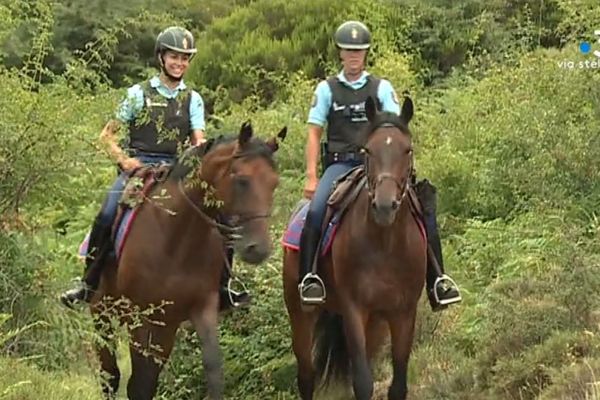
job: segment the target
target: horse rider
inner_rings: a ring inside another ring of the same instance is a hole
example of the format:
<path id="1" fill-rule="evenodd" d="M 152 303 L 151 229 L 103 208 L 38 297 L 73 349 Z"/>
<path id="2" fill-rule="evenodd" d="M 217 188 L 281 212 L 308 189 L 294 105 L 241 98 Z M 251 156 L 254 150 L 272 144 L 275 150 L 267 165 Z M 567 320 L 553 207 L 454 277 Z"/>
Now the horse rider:
<path id="1" fill-rule="evenodd" d="M 165 163 L 172 164 L 176 161 L 178 147 L 185 145 L 197 146 L 205 142 L 204 104 L 200 95 L 195 91 L 188 88 L 183 79 L 191 60 L 197 51 L 193 35 L 186 29 L 174 25 L 160 32 L 155 41 L 155 55 L 161 72 L 148 80 L 130 87 L 116 114 L 116 120 L 108 121 L 100 136 L 100 140 L 118 166 L 120 173 L 108 193 L 100 211 L 97 215 L 89 237 L 88 250 L 85 260 L 86 267 L 83 278 L 76 287 L 67 291 L 60 296 L 62 303 L 71 308 L 76 302 L 89 302 L 98 286 L 104 265 L 113 249 L 111 234 L 112 226 L 117 213 L 119 201 L 129 175 L 133 170 L 144 165 Z M 221 309 L 247 304 L 250 299 L 248 293 L 229 291 L 227 283 L 229 279 L 227 268 L 224 268 L 220 293 Z M 123 124 L 129 130 L 125 142 L 119 144 L 117 133 Z"/>
<path id="2" fill-rule="evenodd" d="M 318 251 L 327 200 L 337 179 L 351 169 L 363 163 L 363 157 L 359 150 L 357 135 L 368 123 L 365 111 L 365 102 L 370 95 L 375 100 L 380 110 L 400 114 L 399 101 L 390 82 L 370 74 L 365 69 L 365 62 L 371 43 L 371 33 L 363 23 L 356 21 L 347 21 L 339 26 L 334 36 L 343 68 L 338 74 L 319 83 L 315 91 L 308 118 L 308 134 L 306 148 L 306 179 L 304 187 L 304 197 L 311 199 L 300 241 L 300 275 L 299 292 L 304 305 L 322 304 L 325 300 L 325 290 L 323 282 L 317 274 L 312 272 L 312 266 Z M 427 292 L 433 310 L 437 311 L 461 300 L 458 288 L 452 279 L 444 273 L 442 254 L 435 213 L 435 188 L 425 179 L 416 185 L 416 192 L 423 206 L 426 231 L 429 245 L 435 257 L 431 257 L 428 251 L 427 272 Z M 322 161 L 324 171 L 319 180 L 317 173 L 319 157 Z M 321 146 L 321 137 L 326 124 L 326 142 Z"/>

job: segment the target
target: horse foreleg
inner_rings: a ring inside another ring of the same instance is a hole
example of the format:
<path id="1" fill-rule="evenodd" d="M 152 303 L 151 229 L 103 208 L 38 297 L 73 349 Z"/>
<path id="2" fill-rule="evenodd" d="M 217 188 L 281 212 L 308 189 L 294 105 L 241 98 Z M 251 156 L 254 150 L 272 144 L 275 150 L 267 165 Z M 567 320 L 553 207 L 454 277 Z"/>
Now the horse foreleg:
<path id="1" fill-rule="evenodd" d="M 349 355 L 350 355 L 354 394 L 357 400 L 368 400 L 372 398 L 373 392 L 373 379 L 372 374 L 367 356 L 366 343 L 366 324 L 368 320 L 368 315 L 364 312 L 351 308 L 343 315 L 344 327 Z"/>
<path id="2" fill-rule="evenodd" d="M 115 354 L 116 348 L 114 338 L 114 328 L 111 323 L 109 312 L 111 311 L 98 303 L 91 305 L 91 311 L 94 318 L 94 325 L 96 330 L 101 338 L 101 342 L 95 342 L 94 346 L 100 362 L 100 370 L 102 382 L 102 391 L 106 399 L 114 399 L 118 390 L 120 379 L 120 373 Z"/>
<path id="3" fill-rule="evenodd" d="M 315 381 L 315 370 L 312 357 L 313 340 L 315 325 L 318 313 L 315 311 L 308 313 L 304 312 L 298 308 L 290 312 L 290 317 L 292 332 L 292 346 L 297 362 L 297 382 L 301 400 L 312 400 L 314 391 Z"/>
<path id="4" fill-rule="evenodd" d="M 400 313 L 388 319 L 391 333 L 393 368 L 393 380 L 388 392 L 388 400 L 402 400 L 406 399 L 408 390 L 407 385 L 407 378 L 408 362 L 413 342 L 416 310 L 412 310 L 407 313 Z"/>
<path id="5" fill-rule="evenodd" d="M 208 395 L 209 399 L 214 400 L 219 400 L 223 398 L 223 390 L 224 392 L 222 357 L 218 339 L 218 329 L 217 331 L 218 318 L 219 296 L 217 291 L 211 294 L 203 308 L 193 313 L 190 319 L 202 341 L 203 366 L 207 381 Z"/>
<path id="6" fill-rule="evenodd" d="M 301 400 L 312 400 L 313 398 L 315 383 L 315 369 L 312 356 L 313 341 L 315 326 L 319 312 L 317 311 L 304 312 L 301 306 L 298 290 L 298 253 L 286 250 L 284 254 L 284 272 L 283 276 L 284 284 L 284 297 L 287 310 L 289 316 L 292 333 L 292 345 L 297 363 L 297 384 Z"/>
<path id="7" fill-rule="evenodd" d="M 164 364 L 167 360 L 173 347 L 177 326 L 171 327 L 167 325 L 163 326 L 158 326 L 147 321 L 144 321 L 142 326 L 134 329 L 131 333 L 131 340 L 130 349 L 132 369 L 132 373 L 127 386 L 127 392 L 129 400 L 149 400 L 153 398 L 156 392 L 158 383 L 158 378 Z"/>

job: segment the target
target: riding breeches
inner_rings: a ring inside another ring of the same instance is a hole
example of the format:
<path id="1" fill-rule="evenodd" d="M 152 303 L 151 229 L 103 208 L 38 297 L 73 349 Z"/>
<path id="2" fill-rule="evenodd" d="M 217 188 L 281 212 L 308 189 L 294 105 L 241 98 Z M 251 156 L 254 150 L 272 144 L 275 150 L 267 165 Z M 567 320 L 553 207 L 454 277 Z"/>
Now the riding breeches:
<path id="1" fill-rule="evenodd" d="M 306 226 L 320 231 L 324 219 L 327 205 L 327 201 L 334 188 L 335 182 L 343 175 L 355 167 L 362 163 L 359 161 L 347 161 L 345 162 L 339 162 L 331 164 L 327 167 L 320 179 L 316 190 L 311 200 L 308 212 L 306 218 Z"/>

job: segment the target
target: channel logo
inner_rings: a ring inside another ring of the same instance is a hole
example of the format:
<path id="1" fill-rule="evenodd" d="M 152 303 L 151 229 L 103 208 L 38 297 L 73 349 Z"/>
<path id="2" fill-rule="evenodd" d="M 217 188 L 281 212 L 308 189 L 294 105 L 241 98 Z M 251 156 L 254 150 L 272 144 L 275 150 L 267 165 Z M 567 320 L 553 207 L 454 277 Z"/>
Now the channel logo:
<path id="1" fill-rule="evenodd" d="M 582 54 L 586 56 L 592 54 L 596 57 L 595 58 L 577 61 L 571 60 L 566 60 L 556 61 L 559 68 L 571 70 L 578 69 L 600 69 L 600 30 L 595 30 L 594 34 L 598 39 L 594 46 L 589 41 L 584 41 L 579 44 L 579 49 Z M 598 48 L 595 51 L 594 47 Z"/>
<path id="2" fill-rule="evenodd" d="M 580 43 L 579 48 L 581 53 L 585 55 L 589 54 L 592 50 L 592 44 L 589 42 L 585 41 Z M 594 33 L 598 38 L 597 44 L 598 43 L 600 43 L 600 30 L 595 30 Z M 596 57 L 600 58 L 600 50 L 594 50 L 593 53 Z"/>

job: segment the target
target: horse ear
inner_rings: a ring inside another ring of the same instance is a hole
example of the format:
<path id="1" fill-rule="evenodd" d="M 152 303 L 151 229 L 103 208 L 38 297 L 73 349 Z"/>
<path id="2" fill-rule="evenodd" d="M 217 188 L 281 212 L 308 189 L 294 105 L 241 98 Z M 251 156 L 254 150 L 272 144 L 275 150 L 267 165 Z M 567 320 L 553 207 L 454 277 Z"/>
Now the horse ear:
<path id="1" fill-rule="evenodd" d="M 409 123 L 413 116 L 414 112 L 413 103 L 410 97 L 406 96 L 404 102 L 403 102 L 400 116 L 401 120 L 408 126 Z"/>
<path id="2" fill-rule="evenodd" d="M 270 139 L 266 142 L 267 146 L 271 148 L 272 152 L 276 152 L 278 150 L 279 146 L 279 141 L 283 141 L 286 137 L 287 133 L 287 126 L 286 126 L 276 135 L 277 136 Z"/>
<path id="3" fill-rule="evenodd" d="M 238 138 L 239 145 L 242 146 L 249 142 L 249 141 L 253 135 L 253 129 L 250 121 L 247 121 L 242 124 Z"/>
<path id="4" fill-rule="evenodd" d="M 377 112 L 377 106 L 372 96 L 369 96 L 366 101 L 365 106 L 366 115 L 368 120 L 371 122 L 373 121 Z"/>

